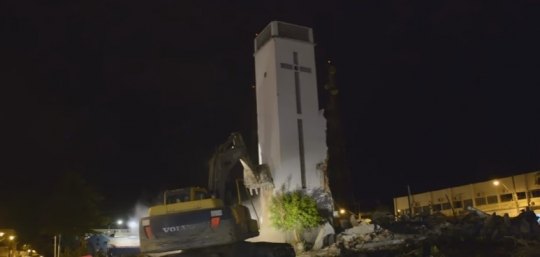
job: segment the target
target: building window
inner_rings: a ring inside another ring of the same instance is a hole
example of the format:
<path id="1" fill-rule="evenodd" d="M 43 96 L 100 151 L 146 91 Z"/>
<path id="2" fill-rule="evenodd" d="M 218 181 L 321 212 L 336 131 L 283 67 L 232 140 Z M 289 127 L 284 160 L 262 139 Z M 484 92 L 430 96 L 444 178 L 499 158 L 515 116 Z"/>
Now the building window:
<path id="1" fill-rule="evenodd" d="M 530 192 L 532 197 L 540 197 L 540 189 L 535 189 L 537 190 L 533 190 Z M 519 196 L 518 194 L 518 198 L 519 200 Z"/>
<path id="2" fill-rule="evenodd" d="M 475 198 L 475 205 L 478 206 L 485 205 L 486 203 L 486 198 L 484 197 L 478 197 L 480 198 Z"/>
<path id="3" fill-rule="evenodd" d="M 517 199 L 526 199 L 527 197 L 526 198 L 526 193 L 524 192 L 517 192 L 516 195 L 517 195 Z"/>
<path id="4" fill-rule="evenodd" d="M 465 208 L 470 207 L 474 206 L 473 205 L 473 203 L 472 199 L 465 199 L 467 200 L 463 200 L 463 205 Z"/>
<path id="5" fill-rule="evenodd" d="M 411 215 L 410 214 L 410 210 L 408 209 L 404 209 L 400 212 L 403 214 Z"/>
<path id="6" fill-rule="evenodd" d="M 537 173 L 535 176 L 535 181 L 536 185 L 540 185 L 540 174 Z"/>
<path id="7" fill-rule="evenodd" d="M 462 208 L 463 206 L 461 201 L 455 201 L 453 202 L 454 208 Z"/>
<path id="8" fill-rule="evenodd" d="M 490 204 L 494 204 L 498 203 L 498 199 L 496 195 L 490 195 L 492 196 L 487 196 L 487 203 Z"/>
<path id="9" fill-rule="evenodd" d="M 434 212 L 442 211 L 441 210 L 441 205 L 439 204 L 436 204 L 432 205 L 432 208 Z"/>
<path id="10" fill-rule="evenodd" d="M 508 202 L 513 200 L 513 198 L 512 194 L 504 194 L 500 195 L 500 201 L 503 202 Z"/>
<path id="11" fill-rule="evenodd" d="M 448 203 L 443 203 L 442 205 L 442 209 L 445 210 L 451 209 L 451 207 L 450 203 L 446 202 Z"/>

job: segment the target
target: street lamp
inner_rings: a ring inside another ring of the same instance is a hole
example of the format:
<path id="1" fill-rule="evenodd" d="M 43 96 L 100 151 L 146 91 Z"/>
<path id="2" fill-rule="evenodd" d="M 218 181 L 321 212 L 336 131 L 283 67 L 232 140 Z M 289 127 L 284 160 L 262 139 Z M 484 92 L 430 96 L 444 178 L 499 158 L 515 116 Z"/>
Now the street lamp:
<path id="1" fill-rule="evenodd" d="M 512 191 L 502 182 L 498 180 L 494 180 L 493 183 L 494 186 L 497 186 L 502 185 L 507 191 L 512 193 L 512 198 L 516 206 L 516 215 L 519 215 L 519 205 L 517 195 L 515 188 L 515 185 Z"/>
<path id="2" fill-rule="evenodd" d="M 9 244 L 9 248 L 8 257 L 12 257 L 13 255 L 13 241 L 15 240 L 15 236 L 14 235 L 10 235 L 8 236 Z"/>

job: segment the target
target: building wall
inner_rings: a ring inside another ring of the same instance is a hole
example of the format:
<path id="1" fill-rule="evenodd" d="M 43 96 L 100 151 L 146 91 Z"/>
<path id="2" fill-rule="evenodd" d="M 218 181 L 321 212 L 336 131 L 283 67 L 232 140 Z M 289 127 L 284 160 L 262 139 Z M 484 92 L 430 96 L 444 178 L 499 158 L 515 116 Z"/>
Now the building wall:
<path id="1" fill-rule="evenodd" d="M 426 213 L 431 214 L 439 212 L 448 215 L 459 214 L 463 212 L 467 206 L 471 206 L 485 212 L 500 215 L 507 213 L 512 217 L 518 215 L 520 211 L 528 206 L 534 210 L 540 210 L 540 171 L 535 171 L 497 179 L 500 182 L 498 186 L 493 185 L 494 180 L 485 181 L 427 192 L 413 194 L 410 196 L 402 196 L 394 198 L 394 209 L 396 216 L 403 213 L 414 214 Z"/>
<path id="2" fill-rule="evenodd" d="M 323 162 L 326 156 L 325 120 L 322 113 L 319 109 L 318 102 L 314 46 L 313 42 L 293 39 L 277 35 L 277 22 L 273 22 L 268 25 L 272 30 L 272 36 L 265 44 L 257 46 L 256 40 L 255 65 L 259 151 L 259 162 L 269 165 L 277 191 L 283 186 L 286 190 L 323 188 L 324 181 L 322 172 L 317 169 L 317 165 Z M 299 71 L 301 113 L 297 113 L 294 70 L 281 68 L 282 63 L 293 65 L 293 53 L 297 53 L 299 66 L 309 68 L 310 72 Z M 303 148 L 305 168 L 305 188 L 301 177 L 300 148 L 299 137 L 303 137 Z M 302 135 L 299 134 L 299 119 L 302 124 Z M 309 30 L 310 40 L 312 40 L 311 29 L 305 28 Z"/>
<path id="3" fill-rule="evenodd" d="M 260 236 L 249 241 L 260 241 L 283 242 L 292 240 L 289 235 L 270 226 L 267 208 L 270 201 L 270 195 L 284 188 L 286 192 L 301 189 L 314 192 L 324 187 L 324 180 L 322 171 L 318 169 L 318 165 L 326 159 L 326 124 L 323 113 L 319 110 L 314 49 L 312 30 L 309 28 L 281 22 L 273 21 L 257 35 L 254 41 L 255 49 L 254 53 L 259 151 L 259 163 L 268 165 L 274 181 L 274 192 L 263 191 L 254 207 L 258 211 L 251 216 L 258 217 L 260 228 Z M 301 162 L 301 145 L 303 145 L 305 179 L 305 183 L 302 182 Z M 300 101 L 297 101 L 295 71 L 298 70 L 299 94 Z M 297 55 L 297 70 L 295 69 L 294 55 Z M 318 203 L 320 208 L 326 198 L 322 198 Z M 300 103 L 299 113 L 297 103 Z"/>

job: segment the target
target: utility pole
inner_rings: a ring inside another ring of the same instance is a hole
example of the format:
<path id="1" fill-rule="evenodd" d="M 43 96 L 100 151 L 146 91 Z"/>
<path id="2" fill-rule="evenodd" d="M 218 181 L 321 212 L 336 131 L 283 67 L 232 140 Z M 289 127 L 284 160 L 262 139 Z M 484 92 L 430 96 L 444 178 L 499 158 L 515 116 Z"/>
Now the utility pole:
<path id="1" fill-rule="evenodd" d="M 516 215 L 519 215 L 520 213 L 519 209 L 519 205 L 517 193 L 516 188 L 514 176 L 511 176 L 513 191 L 513 197 L 515 202 L 516 208 Z"/>
<path id="2" fill-rule="evenodd" d="M 57 237 L 55 234 L 54 239 L 53 253 L 54 257 L 60 257 L 61 241 L 61 237 L 60 233 Z"/>
<path id="3" fill-rule="evenodd" d="M 414 212 L 412 206 L 411 199 L 412 201 L 412 196 L 411 192 L 410 187 L 411 186 L 407 185 L 408 197 L 408 202 L 410 214 L 412 217 L 414 214 Z"/>
<path id="4" fill-rule="evenodd" d="M 56 257 L 57 257 L 57 238 L 56 234 L 53 238 L 54 241 L 53 246 L 53 256 Z"/>

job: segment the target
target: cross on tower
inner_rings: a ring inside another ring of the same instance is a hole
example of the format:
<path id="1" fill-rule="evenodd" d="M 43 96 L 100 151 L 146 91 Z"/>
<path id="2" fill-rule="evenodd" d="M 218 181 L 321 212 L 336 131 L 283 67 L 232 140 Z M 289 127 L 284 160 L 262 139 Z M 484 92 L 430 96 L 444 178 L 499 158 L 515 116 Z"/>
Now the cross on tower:
<path id="1" fill-rule="evenodd" d="M 302 72 L 311 73 L 311 68 L 306 67 L 298 65 L 298 54 L 297 52 L 293 52 L 293 64 L 281 63 L 280 64 L 281 68 L 292 70 L 294 70 L 295 88 L 296 103 L 297 113 L 301 114 L 302 110 L 301 109 L 301 102 L 300 85 L 299 72 Z"/>
<path id="2" fill-rule="evenodd" d="M 311 68 L 298 65 L 298 53 L 293 51 L 293 64 L 280 63 L 280 67 L 285 69 L 294 70 L 295 90 L 296 104 L 297 114 L 302 114 L 301 103 L 300 80 L 299 72 L 311 73 Z M 302 188 L 305 189 L 307 185 L 306 184 L 305 159 L 303 128 L 303 122 L 301 118 L 298 118 L 297 121 L 299 153 L 300 159 L 300 167 Z"/>

